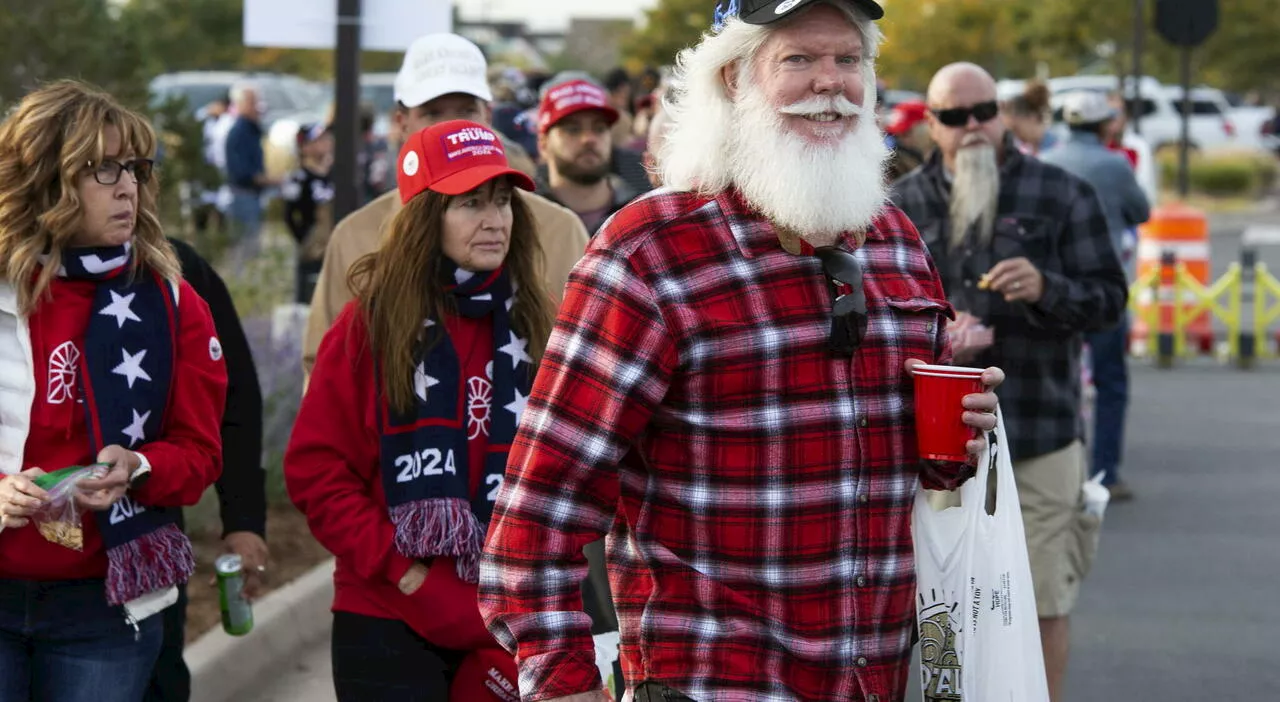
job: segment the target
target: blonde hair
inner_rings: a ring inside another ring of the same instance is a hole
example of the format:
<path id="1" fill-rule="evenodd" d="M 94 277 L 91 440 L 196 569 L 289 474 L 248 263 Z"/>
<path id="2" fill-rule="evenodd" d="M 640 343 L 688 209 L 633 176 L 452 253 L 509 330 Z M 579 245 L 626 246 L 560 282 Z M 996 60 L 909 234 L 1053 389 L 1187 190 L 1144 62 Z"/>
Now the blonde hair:
<path id="1" fill-rule="evenodd" d="M 153 157 L 157 138 L 146 118 L 124 107 L 108 94 L 78 81 L 64 80 L 47 85 L 27 95 L 0 126 L 0 254 L 4 278 L 17 290 L 19 311 L 28 315 L 46 292 L 61 265 L 62 254 L 78 233 L 83 214 L 76 185 L 83 172 L 105 157 L 105 130 L 111 126 L 119 131 L 122 152 L 148 158 Z M 139 186 L 137 220 L 133 238 L 133 275 L 148 269 L 173 282 L 180 278 L 180 264 L 164 236 L 156 210 L 157 181 L 154 176 L 148 184 Z M 41 263 L 41 255 L 48 255 L 47 263 Z"/>
<path id="2" fill-rule="evenodd" d="M 392 219 L 381 249 L 358 260 L 348 272 L 348 285 L 355 292 L 368 330 L 373 354 L 381 369 L 383 394 L 392 408 L 405 413 L 413 407 L 415 355 L 424 339 L 424 319 L 441 319 L 457 310 L 453 298 L 439 281 L 438 270 L 443 260 L 444 216 L 453 197 L 427 190 L 411 199 Z M 542 275 L 543 255 L 531 213 L 521 197 L 513 193 L 511 204 L 513 215 L 509 249 L 504 264 L 514 289 L 511 317 L 512 327 L 528 337 L 533 370 L 537 368 L 551 332 L 555 313 Z"/>

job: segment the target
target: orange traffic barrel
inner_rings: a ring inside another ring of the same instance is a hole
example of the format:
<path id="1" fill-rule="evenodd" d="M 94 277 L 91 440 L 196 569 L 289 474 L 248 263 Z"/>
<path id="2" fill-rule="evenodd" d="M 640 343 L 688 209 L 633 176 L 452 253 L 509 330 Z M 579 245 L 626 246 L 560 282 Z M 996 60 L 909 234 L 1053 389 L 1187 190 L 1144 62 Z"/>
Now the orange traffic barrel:
<path id="1" fill-rule="evenodd" d="M 1193 278 L 1203 285 L 1208 285 L 1210 278 L 1210 252 L 1208 219 L 1204 211 L 1182 204 L 1177 203 L 1154 208 L 1149 221 L 1139 227 L 1139 239 L 1137 249 L 1137 274 L 1140 279 L 1149 272 L 1160 268 L 1162 254 L 1171 251 L 1177 263 L 1182 264 Z M 1151 305 L 1159 305 L 1159 332 L 1174 333 L 1174 287 L 1170 278 L 1166 275 L 1162 280 L 1155 300 L 1150 289 L 1139 290 L 1138 306 L 1144 312 L 1149 312 Z M 1213 333 L 1209 313 L 1205 312 L 1190 320 L 1184 328 L 1188 341 L 1205 354 L 1213 351 Z M 1146 339 L 1150 332 L 1143 317 L 1134 320 L 1132 340 Z M 1199 303 L 1198 298 L 1191 291 L 1184 291 L 1182 303 L 1184 308 Z"/>

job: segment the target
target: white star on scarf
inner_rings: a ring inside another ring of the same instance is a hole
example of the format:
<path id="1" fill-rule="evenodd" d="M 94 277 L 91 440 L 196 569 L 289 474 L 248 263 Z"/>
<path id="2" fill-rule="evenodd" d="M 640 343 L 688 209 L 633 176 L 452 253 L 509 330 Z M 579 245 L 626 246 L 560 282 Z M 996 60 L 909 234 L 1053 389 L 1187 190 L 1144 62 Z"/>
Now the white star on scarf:
<path id="1" fill-rule="evenodd" d="M 129 448 L 133 446 L 144 439 L 144 424 L 148 420 L 151 413 L 149 410 L 140 415 L 136 410 L 131 410 L 133 417 L 133 422 L 121 432 L 130 438 Z"/>
<path id="2" fill-rule="evenodd" d="M 137 293 L 132 293 L 122 296 L 117 293 L 113 290 L 109 290 L 112 302 L 97 313 L 102 315 L 115 317 L 119 328 L 123 327 L 125 320 L 130 320 L 139 322 L 143 321 L 129 308 Z"/>
<path id="3" fill-rule="evenodd" d="M 121 267 L 128 261 L 128 253 L 129 249 L 127 245 L 124 254 L 110 259 L 104 260 L 97 254 L 84 255 L 80 257 L 81 264 L 88 273 L 93 274 L 99 274 L 111 271 Z"/>
<path id="4" fill-rule="evenodd" d="M 139 378 L 150 382 L 152 379 L 140 365 L 147 352 L 145 349 L 135 354 L 130 354 L 127 350 L 122 348 L 123 361 L 111 371 L 112 373 L 124 376 L 126 378 L 129 388 L 132 389 L 134 382 Z"/>
<path id="5" fill-rule="evenodd" d="M 512 358 L 513 369 L 517 368 L 521 361 L 532 363 L 532 359 L 526 351 L 529 341 L 518 338 L 514 332 L 509 332 L 511 341 L 497 350 L 508 355 Z"/>
<path id="6" fill-rule="evenodd" d="M 515 391 L 515 399 L 510 403 L 504 406 L 504 409 L 511 412 L 515 415 L 515 426 L 519 426 L 523 413 L 527 404 L 528 397 L 522 395 L 518 388 Z"/>
<path id="7" fill-rule="evenodd" d="M 419 363 L 415 369 L 414 380 L 415 393 L 421 401 L 426 402 L 427 389 L 439 384 L 439 381 L 426 373 L 425 367 L 425 363 Z"/>

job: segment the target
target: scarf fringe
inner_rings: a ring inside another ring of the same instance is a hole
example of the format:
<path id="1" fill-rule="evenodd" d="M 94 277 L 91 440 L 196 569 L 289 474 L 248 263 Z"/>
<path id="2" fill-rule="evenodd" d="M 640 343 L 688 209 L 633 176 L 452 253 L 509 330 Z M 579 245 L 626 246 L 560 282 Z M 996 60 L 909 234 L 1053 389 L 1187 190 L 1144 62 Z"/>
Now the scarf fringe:
<path id="1" fill-rule="evenodd" d="M 108 550 L 108 569 L 106 583 L 108 602 L 114 606 L 124 604 L 148 593 L 167 588 L 188 580 L 196 569 L 191 544 L 185 534 L 174 524 L 168 524 L 156 530 Z"/>
<path id="2" fill-rule="evenodd" d="M 455 498 L 436 498 L 410 502 L 392 507 L 389 513 L 396 530 L 395 545 L 400 554 L 412 558 L 427 558 L 437 556 L 451 556 L 457 558 L 457 571 L 460 578 L 469 583 L 478 582 L 478 562 L 486 532 L 466 501 Z"/>

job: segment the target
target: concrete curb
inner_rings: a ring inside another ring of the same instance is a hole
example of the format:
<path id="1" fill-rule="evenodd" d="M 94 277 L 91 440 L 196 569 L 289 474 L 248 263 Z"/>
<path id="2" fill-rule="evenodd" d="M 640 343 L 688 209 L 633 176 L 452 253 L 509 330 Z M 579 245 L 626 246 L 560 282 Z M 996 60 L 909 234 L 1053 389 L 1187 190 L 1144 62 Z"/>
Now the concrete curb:
<path id="1" fill-rule="evenodd" d="M 244 637 L 229 637 L 219 626 L 185 648 L 185 658 L 191 671 L 192 702 L 224 702 L 245 698 L 248 688 L 327 634 L 332 622 L 329 613 L 334 594 L 333 584 L 334 562 L 331 558 L 294 581 L 268 595 L 254 605 L 254 630 Z"/>

